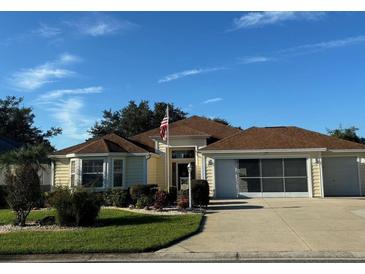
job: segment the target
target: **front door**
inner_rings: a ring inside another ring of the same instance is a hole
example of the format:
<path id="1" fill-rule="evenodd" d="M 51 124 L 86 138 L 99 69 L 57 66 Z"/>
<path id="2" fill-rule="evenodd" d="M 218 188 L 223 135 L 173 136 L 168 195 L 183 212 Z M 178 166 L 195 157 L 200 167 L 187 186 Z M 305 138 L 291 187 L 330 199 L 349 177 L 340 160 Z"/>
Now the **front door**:
<path id="1" fill-rule="evenodd" d="M 182 184 L 187 184 L 188 182 L 189 173 L 188 172 L 188 163 L 176 163 L 176 172 L 173 172 L 173 177 L 174 175 L 177 177 L 173 178 L 175 180 L 177 189 L 180 190 Z M 192 167 L 192 173 L 191 175 L 192 179 L 195 179 L 195 166 L 194 162 L 191 163 Z M 173 164 L 173 168 L 174 170 L 174 166 Z"/>

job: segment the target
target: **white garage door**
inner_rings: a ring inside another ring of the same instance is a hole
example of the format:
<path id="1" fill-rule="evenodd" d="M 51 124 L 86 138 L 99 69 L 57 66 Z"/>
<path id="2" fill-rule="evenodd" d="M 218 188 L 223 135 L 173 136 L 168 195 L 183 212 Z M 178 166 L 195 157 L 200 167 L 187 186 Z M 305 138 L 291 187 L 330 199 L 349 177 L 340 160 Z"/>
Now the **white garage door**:
<path id="1" fill-rule="evenodd" d="M 360 192 L 358 178 L 358 165 L 356 157 L 331 157 L 327 158 L 323 158 L 323 169 L 324 191 L 324 196 L 359 196 Z"/>
<path id="2" fill-rule="evenodd" d="M 237 162 L 236 160 L 232 160 L 228 159 L 230 160 L 216 160 L 215 166 L 216 190 L 216 197 L 219 198 L 237 198 L 236 180 L 235 175 L 235 170 Z"/>

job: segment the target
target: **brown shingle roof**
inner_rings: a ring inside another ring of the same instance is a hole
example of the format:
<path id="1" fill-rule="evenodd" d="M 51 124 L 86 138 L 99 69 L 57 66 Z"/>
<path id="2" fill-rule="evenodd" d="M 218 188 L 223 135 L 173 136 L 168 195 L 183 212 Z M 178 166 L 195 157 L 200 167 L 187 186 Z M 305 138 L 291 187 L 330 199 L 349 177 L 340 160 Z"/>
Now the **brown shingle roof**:
<path id="1" fill-rule="evenodd" d="M 107 153 L 111 152 L 134 153 L 146 153 L 147 151 L 128 140 L 119 136 L 119 135 L 112 133 L 113 134 L 108 134 L 102 137 L 96 138 L 80 144 L 63 149 L 55 152 L 54 155 L 64 155 L 72 153 L 80 154 L 95 153 Z"/>
<path id="2" fill-rule="evenodd" d="M 289 149 L 312 148 L 341 149 L 365 149 L 365 145 L 340 139 L 319 133 L 296 127 L 273 127 L 259 128 L 253 127 L 214 143 L 203 149 L 204 151 L 215 150 L 244 150 L 267 149 Z"/>
<path id="3" fill-rule="evenodd" d="M 193 116 L 186 119 L 177 121 L 170 124 L 170 136 L 209 136 L 215 139 L 219 140 L 234 134 L 241 131 L 239 129 L 228 126 L 203 117 Z M 154 136 L 159 136 L 159 127 L 151 130 L 138 134 L 129 138 L 131 140 L 141 145 L 150 151 L 154 151 L 154 142 L 151 137 Z"/>

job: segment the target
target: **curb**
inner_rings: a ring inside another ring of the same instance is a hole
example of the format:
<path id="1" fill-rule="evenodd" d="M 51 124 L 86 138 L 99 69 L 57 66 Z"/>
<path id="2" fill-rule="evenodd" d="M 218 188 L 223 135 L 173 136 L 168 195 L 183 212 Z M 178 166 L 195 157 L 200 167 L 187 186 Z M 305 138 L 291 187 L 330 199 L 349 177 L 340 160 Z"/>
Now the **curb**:
<path id="1" fill-rule="evenodd" d="M 309 251 L 307 252 L 222 252 L 200 253 L 132 253 L 128 254 L 118 253 L 103 253 L 81 254 L 49 254 L 15 255 L 0 255 L 0 262 L 365 262 L 365 252 L 335 252 L 319 251 L 317 252 Z"/>

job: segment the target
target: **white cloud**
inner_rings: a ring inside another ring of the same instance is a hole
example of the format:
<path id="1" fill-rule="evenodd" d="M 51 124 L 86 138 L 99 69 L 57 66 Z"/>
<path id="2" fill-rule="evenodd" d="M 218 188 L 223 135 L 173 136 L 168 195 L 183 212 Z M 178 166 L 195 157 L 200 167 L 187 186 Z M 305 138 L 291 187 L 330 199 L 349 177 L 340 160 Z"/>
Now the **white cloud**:
<path id="1" fill-rule="evenodd" d="M 158 83 L 163 83 L 168 82 L 182 78 L 189 76 L 205 73 L 207 73 L 221 70 L 225 70 L 227 68 L 221 67 L 214 67 L 210 68 L 206 68 L 200 69 L 202 68 L 196 69 L 192 69 L 179 72 L 170 74 L 165 76 L 159 80 L 158 79 Z"/>
<path id="2" fill-rule="evenodd" d="M 51 62 L 47 62 L 41 65 L 37 66 L 33 68 L 22 69 L 14 73 L 8 80 L 11 86 L 17 89 L 25 90 L 29 90 L 29 91 L 37 89 L 45 85 L 46 84 L 54 82 L 60 79 L 71 77 L 75 75 L 75 72 L 63 67 L 75 62 L 80 59 L 78 57 L 67 53 L 62 55 L 56 60 Z"/>
<path id="3" fill-rule="evenodd" d="M 95 37 L 109 35 L 123 32 L 135 29 L 137 26 L 136 24 L 126 20 L 118 20 L 110 16 L 103 15 L 99 14 L 94 14 L 88 17 L 84 17 L 76 21 L 67 21 L 66 24 L 71 27 L 74 27 L 80 34 Z"/>
<path id="4" fill-rule="evenodd" d="M 65 100 L 60 100 L 53 103 L 51 107 L 46 109 L 51 112 L 51 116 L 55 118 L 58 122 L 63 131 L 62 136 L 64 138 L 68 138 L 82 141 L 88 138 L 89 136 L 87 132 L 94 120 L 85 116 L 81 112 L 84 107 L 84 101 L 80 98 L 69 98 Z"/>
<path id="5" fill-rule="evenodd" d="M 89 136 L 87 131 L 95 121 L 95 119 L 83 114 L 82 112 L 85 106 L 85 101 L 84 97 L 74 96 L 77 95 L 89 95 L 103 92 L 103 87 L 99 86 L 92 86 L 92 87 L 72 89 L 55 90 L 46 93 L 38 97 L 34 102 L 37 105 L 49 112 L 51 116 L 55 119 L 63 130 L 62 138 L 68 138 L 76 140 L 86 140 Z"/>
<path id="6" fill-rule="evenodd" d="M 211 98 L 206 100 L 201 103 L 206 104 L 218 102 L 223 100 L 223 98 L 219 97 L 215 97 L 217 98 Z"/>
<path id="7" fill-rule="evenodd" d="M 359 36 L 349 37 L 342 39 L 316 43 L 303 45 L 282 50 L 278 51 L 278 53 L 284 55 L 289 56 L 293 55 L 293 56 L 313 53 L 325 50 L 334 48 L 338 48 L 356 45 L 359 44 L 364 44 L 365 42 L 365 38 L 364 34 Z"/>
<path id="8" fill-rule="evenodd" d="M 59 28 L 49 26 L 46 24 L 41 23 L 39 28 L 33 31 L 32 33 L 41 37 L 46 38 L 52 38 L 61 34 L 62 32 L 63 31 Z"/>
<path id="9" fill-rule="evenodd" d="M 74 95 L 91 94 L 95 94 L 100 93 L 103 91 L 103 87 L 99 86 L 93 86 L 91 87 L 74 89 L 70 89 L 56 90 L 48 92 L 38 97 L 37 102 L 42 103 L 48 103 L 60 98 L 61 98 L 66 95 Z"/>
<path id="10" fill-rule="evenodd" d="M 323 18 L 325 14 L 324 12 L 304 12 L 282 11 L 267 11 L 263 12 L 250 12 L 245 14 L 238 18 L 235 18 L 233 22 L 233 28 L 230 30 L 236 30 L 244 28 L 248 28 L 261 27 L 266 25 L 270 25 L 277 24 L 287 21 L 300 21 L 298 20 L 307 21 L 313 21 L 318 20 Z"/>
<path id="11" fill-rule="evenodd" d="M 257 63 L 261 63 L 271 61 L 271 58 L 266 57 L 262 56 L 246 56 L 248 57 L 243 57 L 239 58 L 239 62 L 242 64 L 248 64 Z"/>

